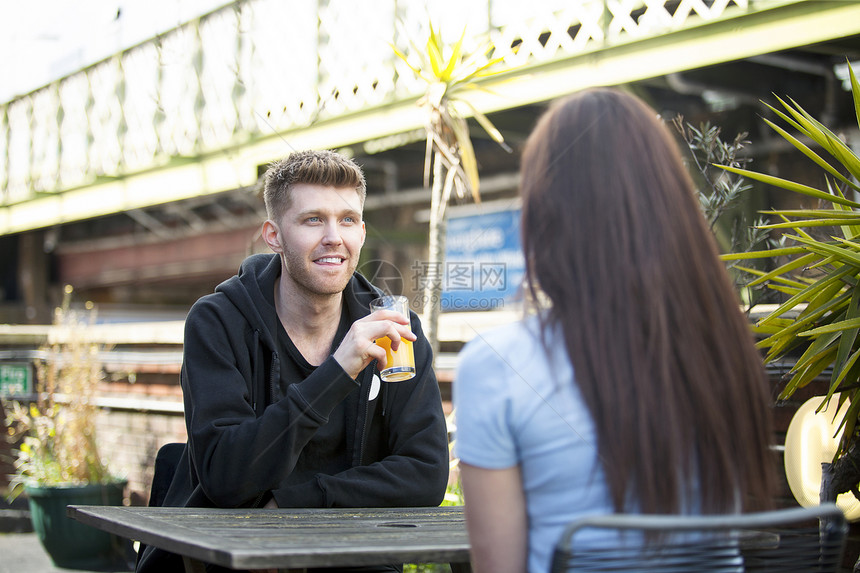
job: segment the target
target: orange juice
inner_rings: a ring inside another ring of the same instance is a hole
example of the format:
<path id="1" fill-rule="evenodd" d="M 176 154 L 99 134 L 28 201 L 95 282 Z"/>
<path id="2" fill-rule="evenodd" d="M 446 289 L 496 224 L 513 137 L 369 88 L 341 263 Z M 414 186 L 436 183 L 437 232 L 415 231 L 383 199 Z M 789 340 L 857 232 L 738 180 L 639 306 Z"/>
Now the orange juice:
<path id="1" fill-rule="evenodd" d="M 386 363 L 380 368 L 381 380 L 388 382 L 393 382 L 411 379 L 415 376 L 415 366 L 412 340 L 401 339 L 400 345 L 397 351 L 392 351 L 391 346 L 391 340 L 387 336 L 376 340 L 376 344 L 385 349 L 386 353 Z"/>

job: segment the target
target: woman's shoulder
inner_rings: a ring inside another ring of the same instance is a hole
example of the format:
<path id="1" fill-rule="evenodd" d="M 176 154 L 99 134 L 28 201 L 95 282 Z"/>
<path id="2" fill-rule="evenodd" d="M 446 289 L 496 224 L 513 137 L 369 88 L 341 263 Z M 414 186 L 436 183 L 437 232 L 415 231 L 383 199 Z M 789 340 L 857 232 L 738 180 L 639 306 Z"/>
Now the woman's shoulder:
<path id="1" fill-rule="evenodd" d="M 558 361 L 555 356 L 556 350 L 553 336 L 549 330 L 542 334 L 544 327 L 537 317 L 532 316 L 488 331 L 478 333 L 466 344 L 459 357 L 461 371 L 466 370 L 473 373 L 488 373 L 492 371 L 497 374 L 515 374 L 521 378 L 523 372 L 544 371 Z"/>
<path id="2" fill-rule="evenodd" d="M 542 346 L 540 331 L 540 325 L 536 317 L 527 317 L 527 318 L 488 330 L 479 332 L 465 345 L 461 353 L 461 359 L 474 360 L 483 357 L 495 357 L 507 358 L 513 355 L 531 351 Z"/>

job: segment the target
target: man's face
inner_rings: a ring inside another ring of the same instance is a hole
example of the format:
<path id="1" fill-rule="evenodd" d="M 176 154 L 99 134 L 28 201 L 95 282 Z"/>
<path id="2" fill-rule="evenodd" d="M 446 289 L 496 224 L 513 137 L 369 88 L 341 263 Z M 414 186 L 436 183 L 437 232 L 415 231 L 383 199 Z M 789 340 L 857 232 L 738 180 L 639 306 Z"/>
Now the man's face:
<path id="1" fill-rule="evenodd" d="M 286 268 L 282 281 L 289 280 L 297 290 L 316 295 L 332 295 L 342 292 L 356 269 L 360 253 L 366 234 L 359 195 L 354 189 L 308 184 L 298 184 L 291 189 L 291 205 L 277 223 L 279 248 L 270 244 L 275 251 L 281 254 Z"/>

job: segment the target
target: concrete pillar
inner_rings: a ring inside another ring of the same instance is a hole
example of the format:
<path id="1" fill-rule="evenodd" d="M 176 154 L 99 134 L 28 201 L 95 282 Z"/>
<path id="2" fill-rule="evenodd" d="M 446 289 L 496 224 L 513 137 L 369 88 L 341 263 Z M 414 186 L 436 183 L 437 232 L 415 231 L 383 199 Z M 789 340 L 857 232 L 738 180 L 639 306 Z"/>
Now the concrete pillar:
<path id="1" fill-rule="evenodd" d="M 18 267 L 18 282 L 24 307 L 25 319 L 27 323 L 36 324 L 42 324 L 49 323 L 51 319 L 51 306 L 49 298 L 49 271 L 50 259 L 44 248 L 44 231 L 39 230 L 22 233 L 18 245 L 19 250 Z"/>

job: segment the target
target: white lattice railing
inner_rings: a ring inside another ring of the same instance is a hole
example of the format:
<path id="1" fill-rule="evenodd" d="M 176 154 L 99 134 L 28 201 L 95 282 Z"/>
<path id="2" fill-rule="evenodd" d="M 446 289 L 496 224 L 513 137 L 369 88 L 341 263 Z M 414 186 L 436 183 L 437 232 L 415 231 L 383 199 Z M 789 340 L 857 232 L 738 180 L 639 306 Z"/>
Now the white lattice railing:
<path id="1" fill-rule="evenodd" d="M 276 131 L 300 128 L 322 118 L 332 118 L 416 96 L 423 87 L 403 63 L 394 58 L 389 42 L 408 52 L 409 37 L 424 38 L 430 17 L 454 39 L 467 27 L 467 38 L 489 37 L 500 53 L 518 47 L 508 60 L 511 66 L 530 66 L 753 10 L 765 0 L 415 0 L 244 0 L 0 106 L 0 205 L 23 202 L 42 192 L 56 192 L 87 185 L 102 177 L 116 177 L 164 164 L 179 157 L 195 156 L 259 139 Z"/>

